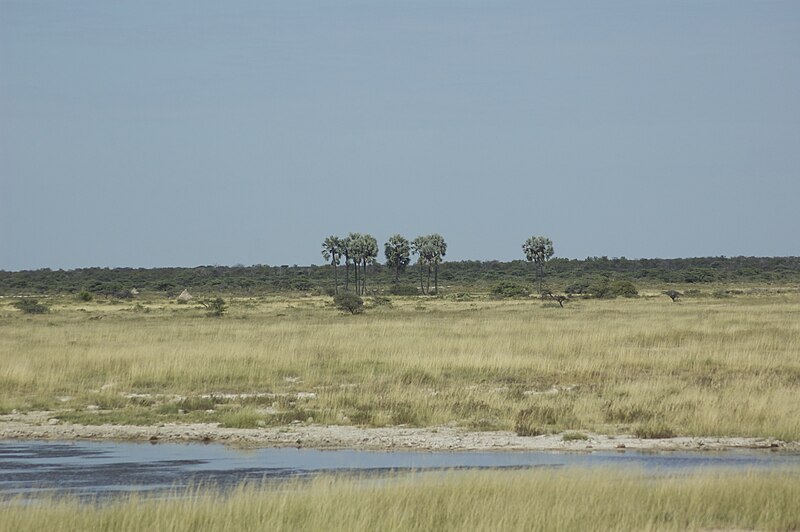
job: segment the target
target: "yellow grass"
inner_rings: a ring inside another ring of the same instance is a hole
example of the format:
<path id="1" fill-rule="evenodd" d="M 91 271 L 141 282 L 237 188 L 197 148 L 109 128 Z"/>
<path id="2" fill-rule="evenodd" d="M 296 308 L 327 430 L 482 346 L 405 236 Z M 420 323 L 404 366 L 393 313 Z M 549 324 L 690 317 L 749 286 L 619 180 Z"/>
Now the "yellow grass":
<path id="1" fill-rule="evenodd" d="M 275 395 L 256 400 L 222 401 L 211 414 L 198 410 L 197 419 L 218 420 L 241 407 L 249 408 L 244 419 L 266 425 L 311 417 L 318 423 L 381 425 L 431 425 L 450 423 L 477 429 L 586 430 L 614 433 L 665 427 L 679 435 L 760 436 L 800 440 L 800 295 L 795 292 L 744 296 L 726 299 L 696 298 L 673 304 L 664 296 L 633 299 L 572 301 L 563 309 L 536 300 L 512 301 L 394 298 L 391 306 L 370 308 L 361 316 L 346 316 L 333 309 L 329 298 L 260 298 L 231 300 L 229 315 L 221 319 L 205 318 L 203 310 L 154 298 L 120 304 L 55 300 L 51 314 L 28 317 L 0 302 L 0 411 L 70 407 L 76 419 L 139 422 L 170 414 L 162 405 L 176 395 L 192 398 L 205 394 L 270 392 Z M 85 407 L 92 404 L 117 410 L 113 416 L 85 413 Z M 129 393 L 153 393 L 152 399 L 127 399 Z M 297 398 L 297 391 L 317 394 Z"/>
<path id="2" fill-rule="evenodd" d="M 72 500 L 56 500 L 34 505 L 6 504 L 0 513 L 0 531 L 53 530 L 165 530 L 176 531 L 211 530 L 304 530 L 349 531 L 372 530 L 390 531 L 411 530 L 605 530 L 797 530 L 800 526 L 800 472 L 795 470 L 778 473 L 705 473 L 680 477 L 650 478 L 634 472 L 569 469 L 504 472 L 456 472 L 419 478 L 399 476 L 379 480 L 320 478 L 308 483 L 296 483 L 275 487 L 242 486 L 225 496 L 212 490 L 198 489 L 181 499 L 151 500 L 135 497 L 109 504 L 89 505 Z"/>

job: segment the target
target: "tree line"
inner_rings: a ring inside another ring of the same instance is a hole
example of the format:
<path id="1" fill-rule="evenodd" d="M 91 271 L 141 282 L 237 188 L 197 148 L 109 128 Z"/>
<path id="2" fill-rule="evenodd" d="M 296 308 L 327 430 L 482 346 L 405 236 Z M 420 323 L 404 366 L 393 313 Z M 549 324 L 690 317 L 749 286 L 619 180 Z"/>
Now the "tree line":
<path id="1" fill-rule="evenodd" d="M 133 288 L 170 297 L 176 296 L 185 288 L 200 294 L 224 294 L 253 295 L 294 292 L 311 293 L 333 293 L 331 264 L 321 265 L 243 265 L 229 266 L 209 265 L 190 267 L 152 268 L 83 268 L 71 270 L 44 269 L 20 271 L 0 271 L 0 295 L 75 294 L 85 291 L 97 296 L 113 298 Z M 707 257 L 668 259 L 655 258 L 635 259 L 600 257 L 577 259 L 553 257 L 546 262 L 547 284 L 560 291 L 580 293 L 603 280 L 627 279 L 639 283 L 688 286 L 699 286 L 710 283 L 739 283 L 744 282 L 771 283 L 789 286 L 800 284 L 800 257 Z M 498 284 L 507 281 L 535 285 L 537 281 L 537 267 L 532 268 L 526 257 L 511 261 L 483 260 L 443 261 L 439 264 L 438 279 L 462 292 L 490 290 Z M 367 267 L 370 291 L 394 292 L 395 287 L 420 294 L 419 277 L 427 278 L 427 266 L 410 260 L 405 265 L 373 264 Z M 340 267 L 339 283 L 341 288 L 343 277 Z"/>
<path id="2" fill-rule="evenodd" d="M 447 244 L 441 235 L 435 233 L 430 235 L 419 236 L 410 241 L 400 234 L 392 235 L 384 245 L 384 254 L 387 266 L 394 271 L 394 284 L 399 284 L 401 274 L 411 262 L 412 254 L 416 256 L 420 277 L 420 291 L 424 294 L 438 293 L 438 278 L 439 266 L 446 254 Z M 350 286 L 350 266 L 353 265 L 355 293 L 361 295 L 367 294 L 367 266 L 377 264 L 378 248 L 377 240 L 371 234 L 351 233 L 347 237 L 329 236 L 322 243 L 322 257 L 332 265 L 334 281 L 334 295 L 339 293 L 338 267 L 343 259 L 345 269 L 343 290 L 348 291 Z M 431 273 L 434 277 L 434 291 L 430 290 Z M 423 272 L 427 272 L 427 276 L 423 277 Z"/>

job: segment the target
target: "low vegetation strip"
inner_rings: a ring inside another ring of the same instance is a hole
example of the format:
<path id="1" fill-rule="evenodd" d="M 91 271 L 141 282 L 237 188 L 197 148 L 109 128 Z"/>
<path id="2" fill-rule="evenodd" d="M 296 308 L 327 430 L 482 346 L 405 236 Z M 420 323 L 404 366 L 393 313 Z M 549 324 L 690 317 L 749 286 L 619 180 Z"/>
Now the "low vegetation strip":
<path id="1" fill-rule="evenodd" d="M 57 499 L 40 504 L 5 504 L 0 522 L 0 531 L 39 530 L 186 530 L 378 530 L 391 531 L 420 530 L 748 530 L 797 530 L 800 526 L 798 470 L 775 473 L 704 473 L 671 477 L 647 477 L 635 472 L 623 472 L 600 469 L 564 469 L 491 472 L 454 472 L 429 476 L 399 475 L 378 481 L 371 479 L 322 477 L 308 482 L 296 482 L 271 488 L 245 485 L 224 494 L 207 487 L 176 494 L 181 498 L 155 500 L 133 496 L 111 504 L 91 505 L 68 499 Z"/>

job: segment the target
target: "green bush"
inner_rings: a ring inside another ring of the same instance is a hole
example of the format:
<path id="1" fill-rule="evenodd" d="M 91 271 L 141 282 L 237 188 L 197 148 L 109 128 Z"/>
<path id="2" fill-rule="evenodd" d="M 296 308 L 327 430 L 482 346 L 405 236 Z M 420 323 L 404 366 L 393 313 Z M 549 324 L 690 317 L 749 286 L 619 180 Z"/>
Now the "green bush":
<path id="1" fill-rule="evenodd" d="M 619 296 L 626 297 L 638 297 L 638 291 L 633 283 L 627 280 L 620 280 L 610 281 L 606 278 L 595 282 L 589 286 L 588 290 L 595 298 L 606 299 L 614 298 Z"/>
<path id="2" fill-rule="evenodd" d="M 583 294 L 591 292 L 590 287 L 590 283 L 587 281 L 579 281 L 571 284 L 566 287 L 564 291 L 568 294 Z"/>
<path id="3" fill-rule="evenodd" d="M 525 286 L 509 281 L 503 281 L 494 286 L 491 293 L 494 297 L 503 298 L 521 298 L 529 296 L 530 292 Z"/>
<path id="4" fill-rule="evenodd" d="M 227 310 L 227 306 L 225 302 L 222 298 L 218 297 L 212 300 L 205 300 L 200 302 L 207 310 L 206 316 L 210 317 L 222 317 Z"/>
<path id="5" fill-rule="evenodd" d="M 395 284 L 391 288 L 389 292 L 393 295 L 402 296 L 414 296 L 418 295 L 418 292 L 416 286 Z"/>
<path id="6" fill-rule="evenodd" d="M 392 302 L 390 298 L 385 296 L 373 296 L 372 298 L 372 302 L 373 306 L 391 306 Z"/>
<path id="7" fill-rule="evenodd" d="M 43 314 L 49 312 L 49 307 L 45 304 L 41 303 L 35 299 L 23 299 L 13 303 L 14 307 L 26 314 Z"/>
<path id="8" fill-rule="evenodd" d="M 334 305 L 339 309 L 343 311 L 349 312 L 352 314 L 358 314 L 362 312 L 364 303 L 362 298 L 352 293 L 344 293 L 346 294 L 341 294 L 334 297 Z"/>
<path id="9" fill-rule="evenodd" d="M 85 290 L 83 290 L 76 295 L 76 297 L 79 301 L 88 302 L 92 300 L 93 299 L 93 295 L 89 292 Z"/>
<path id="10" fill-rule="evenodd" d="M 638 291 L 635 286 L 631 281 L 625 280 L 618 280 L 611 283 L 611 290 L 615 296 L 628 297 L 638 297 Z"/>

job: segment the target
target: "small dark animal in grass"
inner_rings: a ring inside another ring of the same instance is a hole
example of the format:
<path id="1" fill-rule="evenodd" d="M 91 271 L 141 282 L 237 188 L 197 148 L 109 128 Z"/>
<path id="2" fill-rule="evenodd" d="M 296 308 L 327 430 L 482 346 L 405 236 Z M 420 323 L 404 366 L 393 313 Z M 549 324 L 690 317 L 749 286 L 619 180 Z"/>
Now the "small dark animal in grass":
<path id="1" fill-rule="evenodd" d="M 669 290 L 664 292 L 664 294 L 670 297 L 673 302 L 677 302 L 675 301 L 680 298 L 683 294 L 674 290 Z"/>
<path id="2" fill-rule="evenodd" d="M 563 295 L 557 294 L 559 295 L 554 295 L 550 292 L 545 292 L 541 295 L 543 299 L 548 298 L 553 300 L 559 303 L 560 307 L 563 308 L 563 303 L 569 301 L 569 298 Z"/>

